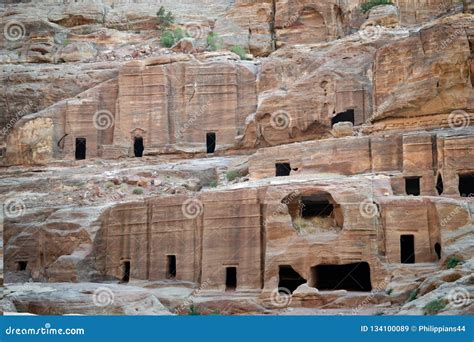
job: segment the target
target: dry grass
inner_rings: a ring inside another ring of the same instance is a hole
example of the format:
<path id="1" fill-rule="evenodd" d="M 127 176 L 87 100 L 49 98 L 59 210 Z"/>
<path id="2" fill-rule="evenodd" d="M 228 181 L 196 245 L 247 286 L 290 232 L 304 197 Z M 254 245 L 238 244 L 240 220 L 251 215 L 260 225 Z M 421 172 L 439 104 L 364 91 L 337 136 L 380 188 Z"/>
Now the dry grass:
<path id="1" fill-rule="evenodd" d="M 296 231 L 300 234 L 312 234 L 320 232 L 324 232 L 334 230 L 339 230 L 339 228 L 335 226 L 333 219 L 330 217 L 314 217 L 312 218 L 297 218 L 293 221 L 293 225 Z"/>

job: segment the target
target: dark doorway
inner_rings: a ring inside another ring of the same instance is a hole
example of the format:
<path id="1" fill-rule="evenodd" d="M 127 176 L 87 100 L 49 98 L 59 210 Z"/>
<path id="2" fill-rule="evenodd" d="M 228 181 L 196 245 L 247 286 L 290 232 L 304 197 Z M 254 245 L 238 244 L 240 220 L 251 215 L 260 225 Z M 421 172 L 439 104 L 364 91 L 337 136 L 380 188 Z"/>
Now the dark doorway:
<path id="1" fill-rule="evenodd" d="M 17 270 L 20 271 L 25 271 L 27 267 L 27 261 L 18 261 L 17 264 Z"/>
<path id="2" fill-rule="evenodd" d="M 350 109 L 346 111 L 345 112 L 339 113 L 334 117 L 332 118 L 331 123 L 333 127 L 336 123 L 343 122 L 351 122 L 354 126 L 355 122 L 355 114 L 354 109 Z"/>
<path id="3" fill-rule="evenodd" d="M 206 139 L 207 153 L 211 154 L 215 152 L 216 146 L 216 133 L 212 132 L 206 134 Z"/>
<path id="4" fill-rule="evenodd" d="M 169 279 L 175 279 L 176 277 L 176 256 L 174 255 L 168 255 L 167 258 L 167 271 L 166 278 Z"/>
<path id="5" fill-rule="evenodd" d="M 436 186 L 436 189 L 439 195 L 441 195 L 444 191 L 444 186 L 442 176 L 441 174 L 438 174 Z"/>
<path id="6" fill-rule="evenodd" d="M 276 176 L 279 177 L 289 176 L 291 172 L 291 167 L 290 163 L 277 163 L 275 164 L 276 172 Z"/>
<path id="7" fill-rule="evenodd" d="M 279 282 L 278 287 L 281 288 L 285 288 L 292 292 L 299 286 L 305 283 L 306 283 L 306 279 L 302 278 L 291 266 L 287 265 L 282 265 L 284 266 L 279 266 Z"/>
<path id="8" fill-rule="evenodd" d="M 459 192 L 462 197 L 470 197 L 474 196 L 474 174 L 466 174 L 464 175 L 459 175 Z"/>
<path id="9" fill-rule="evenodd" d="M 122 264 L 122 272 L 123 270 L 122 278 L 122 282 L 129 282 L 130 278 L 130 272 L 131 268 L 130 265 L 130 261 L 124 261 Z"/>
<path id="10" fill-rule="evenodd" d="M 400 240 L 401 263 L 406 263 L 408 264 L 415 263 L 415 252 L 414 235 L 401 235 Z"/>
<path id="11" fill-rule="evenodd" d="M 435 252 L 437 255 L 439 261 L 441 258 L 441 247 L 440 243 L 436 243 L 434 247 L 435 251 Z"/>
<path id="12" fill-rule="evenodd" d="M 237 271 L 236 267 L 227 267 L 226 270 L 226 291 L 232 291 L 236 290 L 237 284 Z"/>
<path id="13" fill-rule="evenodd" d="M 405 186 L 406 194 L 408 195 L 419 196 L 421 192 L 420 189 L 420 177 L 408 177 L 410 178 L 405 178 Z"/>
<path id="14" fill-rule="evenodd" d="M 372 289 L 370 275 L 370 265 L 366 262 L 360 262 L 356 263 L 339 265 L 318 265 L 312 268 L 312 286 L 313 286 L 320 290 L 338 290 L 343 289 L 349 291 L 371 291 Z"/>
<path id="15" fill-rule="evenodd" d="M 78 160 L 82 160 L 86 159 L 86 139 L 84 138 L 76 138 L 75 143 L 75 159 Z"/>
<path id="16" fill-rule="evenodd" d="M 301 215 L 303 218 L 324 217 L 330 217 L 334 209 L 333 205 L 327 200 L 323 197 L 319 196 L 308 196 L 306 197 L 302 197 L 301 201 L 302 205 L 302 210 Z"/>
<path id="17" fill-rule="evenodd" d="M 135 137 L 134 140 L 134 153 L 135 157 L 143 157 L 144 147 L 143 138 L 141 137 Z"/>

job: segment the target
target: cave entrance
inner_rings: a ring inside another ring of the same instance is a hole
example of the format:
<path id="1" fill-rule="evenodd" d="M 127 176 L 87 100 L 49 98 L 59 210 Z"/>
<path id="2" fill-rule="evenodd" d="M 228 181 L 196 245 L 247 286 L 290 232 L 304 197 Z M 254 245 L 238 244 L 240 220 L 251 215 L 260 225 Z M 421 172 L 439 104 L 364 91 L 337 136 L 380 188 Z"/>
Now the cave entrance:
<path id="1" fill-rule="evenodd" d="M 135 137 L 134 140 L 134 156 L 139 158 L 143 157 L 144 147 L 143 137 Z"/>
<path id="2" fill-rule="evenodd" d="M 405 187 L 406 193 L 407 195 L 420 196 L 421 193 L 420 188 L 420 181 L 421 177 L 409 177 L 405 178 Z"/>
<path id="3" fill-rule="evenodd" d="M 237 286 L 237 268 L 235 267 L 227 267 L 226 270 L 226 291 L 235 291 Z"/>
<path id="4" fill-rule="evenodd" d="M 319 290 L 341 290 L 341 289 L 349 291 L 372 291 L 370 272 L 370 265 L 366 262 L 337 265 L 318 265 L 312 268 L 312 277 L 311 286 L 315 287 Z"/>
<path id="5" fill-rule="evenodd" d="M 279 177 L 289 176 L 291 172 L 291 167 L 290 163 L 276 163 L 275 166 L 276 172 L 276 176 Z"/>
<path id="6" fill-rule="evenodd" d="M 302 209 L 301 210 L 301 217 L 307 219 L 318 217 L 330 217 L 334 209 L 333 205 L 323 196 L 314 195 L 316 196 L 305 196 L 301 198 Z"/>
<path id="7" fill-rule="evenodd" d="M 354 109 L 348 109 L 347 111 L 340 113 L 333 117 L 331 121 L 331 125 L 333 126 L 336 124 L 340 122 L 351 122 L 354 126 L 355 122 L 355 113 Z"/>
<path id="8" fill-rule="evenodd" d="M 415 250 L 414 235 L 401 235 L 400 240 L 400 247 L 401 263 L 406 263 L 408 264 L 415 263 Z"/>
<path id="9" fill-rule="evenodd" d="M 437 242 L 434 247 L 434 249 L 438 259 L 439 261 L 441 258 L 441 251 L 442 251 L 440 243 Z"/>
<path id="10" fill-rule="evenodd" d="M 174 255 L 168 255 L 167 258 L 167 265 L 166 270 L 167 268 L 166 278 L 169 279 L 175 279 L 176 277 L 176 256 Z"/>
<path id="11" fill-rule="evenodd" d="M 216 133 L 214 132 L 210 132 L 206 134 L 206 141 L 207 153 L 210 154 L 214 153 L 216 148 Z"/>
<path id="12" fill-rule="evenodd" d="M 125 283 L 129 282 L 130 278 L 130 274 L 131 268 L 130 261 L 123 261 L 122 266 L 122 282 L 126 282 Z"/>
<path id="13" fill-rule="evenodd" d="M 474 174 L 462 174 L 464 175 L 459 175 L 459 192 L 462 197 L 470 197 L 474 196 Z"/>
<path id="14" fill-rule="evenodd" d="M 278 287 L 281 288 L 280 292 L 285 292 L 284 289 L 288 289 L 291 293 L 298 288 L 302 284 L 306 283 L 306 279 L 302 278 L 299 273 L 294 270 L 290 265 L 283 265 L 279 267 L 279 282 Z"/>
<path id="15" fill-rule="evenodd" d="M 17 264 L 17 271 L 25 271 L 27 267 L 28 262 L 26 261 L 18 261 Z"/>
<path id="16" fill-rule="evenodd" d="M 438 174 L 436 186 L 436 189 L 438 193 L 438 195 L 442 195 L 443 191 L 444 193 L 444 188 L 443 179 L 441 174 Z"/>
<path id="17" fill-rule="evenodd" d="M 75 143 L 75 159 L 78 160 L 82 160 L 86 159 L 86 138 L 76 138 Z"/>

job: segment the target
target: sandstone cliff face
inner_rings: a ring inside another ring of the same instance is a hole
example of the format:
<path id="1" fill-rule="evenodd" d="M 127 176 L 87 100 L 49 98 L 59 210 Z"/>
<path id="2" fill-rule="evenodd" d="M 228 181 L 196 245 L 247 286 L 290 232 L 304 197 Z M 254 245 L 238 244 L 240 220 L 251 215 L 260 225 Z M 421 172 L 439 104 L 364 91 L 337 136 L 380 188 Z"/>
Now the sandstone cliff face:
<path id="1" fill-rule="evenodd" d="M 10 136 L 7 163 L 34 162 L 60 158 L 72 158 L 75 138 L 85 138 L 88 143 L 88 156 L 115 157 L 121 155 L 133 155 L 133 143 L 137 137 L 143 139 L 146 154 L 206 151 L 206 133 L 216 134 L 217 151 L 223 151 L 240 147 L 251 148 L 333 136 L 332 125 L 345 115 L 352 115 L 353 124 L 357 126 L 374 122 L 374 126 L 363 128 L 367 131 L 445 125 L 454 110 L 464 110 L 468 118 L 472 110 L 473 92 L 470 69 L 472 64 L 469 32 L 473 24 L 471 16 L 461 15 L 423 26 L 420 30 L 405 31 L 377 28 L 374 37 L 364 36 L 375 32 L 368 31 L 324 45 L 311 45 L 282 48 L 261 63 L 249 62 L 236 62 L 231 54 L 200 54 L 193 58 L 183 54 L 177 54 L 128 63 L 120 69 L 119 78 L 100 84 L 94 89 L 63 103 L 69 109 L 58 112 L 58 107 L 54 106 L 34 116 L 54 117 L 53 141 L 49 157 L 32 159 L 29 153 L 22 152 L 22 161 L 17 160 L 14 146 L 18 145 L 19 135 L 14 129 Z M 68 121 L 94 122 L 101 113 L 107 116 L 106 127 L 76 126 L 72 132 Z M 53 146 L 60 141 L 63 146 Z M 35 150 L 34 145 L 26 148 Z"/>

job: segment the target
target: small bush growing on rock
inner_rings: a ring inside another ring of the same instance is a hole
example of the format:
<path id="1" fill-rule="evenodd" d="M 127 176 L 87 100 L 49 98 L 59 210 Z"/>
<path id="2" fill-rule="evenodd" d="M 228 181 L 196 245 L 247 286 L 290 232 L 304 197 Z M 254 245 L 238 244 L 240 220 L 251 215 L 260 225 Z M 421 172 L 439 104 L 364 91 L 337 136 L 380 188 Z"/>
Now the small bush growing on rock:
<path id="1" fill-rule="evenodd" d="M 168 48 L 170 48 L 174 45 L 180 40 L 187 36 L 187 35 L 186 31 L 181 28 L 178 28 L 172 31 L 170 30 L 163 32 L 163 33 L 160 38 L 160 43 L 164 46 Z"/>
<path id="2" fill-rule="evenodd" d="M 381 5 L 391 5 L 393 4 L 392 1 L 388 0 L 369 0 L 361 5 L 361 8 L 364 13 L 368 12 L 371 9 L 376 6 Z"/>
<path id="3" fill-rule="evenodd" d="M 418 294 L 418 290 L 417 289 L 413 289 L 412 291 L 411 289 L 408 300 L 409 302 L 414 300 L 416 299 Z"/>
<path id="4" fill-rule="evenodd" d="M 461 258 L 457 256 L 451 256 L 447 258 L 446 265 L 447 269 L 451 269 L 456 267 L 457 265 L 462 263 L 462 258 Z"/>
<path id="5" fill-rule="evenodd" d="M 109 181 L 105 183 L 105 187 L 106 189 L 110 189 L 114 187 L 114 183 L 111 181 Z"/>
<path id="6" fill-rule="evenodd" d="M 217 181 L 215 180 L 213 180 L 209 182 L 209 187 L 213 188 L 217 187 Z"/>
<path id="7" fill-rule="evenodd" d="M 142 195 L 144 192 L 145 191 L 141 188 L 136 188 L 133 190 L 133 194 L 138 195 Z"/>
<path id="8" fill-rule="evenodd" d="M 215 51 L 221 48 L 222 44 L 222 38 L 217 34 L 218 33 L 210 32 L 207 38 L 207 43 L 209 50 L 214 51 Z"/>
<path id="9" fill-rule="evenodd" d="M 166 11 L 164 7 L 162 6 L 161 6 L 156 15 L 157 15 L 157 23 L 160 29 L 165 29 L 169 27 L 173 24 L 175 20 L 174 16 L 171 11 Z"/>
<path id="10" fill-rule="evenodd" d="M 386 292 L 387 295 L 391 295 L 391 294 L 393 291 L 393 289 L 388 289 Z"/>
<path id="11" fill-rule="evenodd" d="M 226 177 L 228 181 L 232 181 L 239 177 L 239 175 L 238 171 L 232 170 L 226 172 Z"/>
<path id="12" fill-rule="evenodd" d="M 200 313 L 194 305 L 191 305 L 188 310 L 188 315 L 201 315 Z"/>
<path id="13" fill-rule="evenodd" d="M 242 46 L 238 45 L 231 47 L 230 51 L 238 55 L 242 61 L 243 60 L 246 59 L 247 52 Z"/>
<path id="14" fill-rule="evenodd" d="M 431 301 L 425 305 L 424 310 L 425 315 L 435 315 L 441 311 L 446 307 L 446 304 L 440 300 L 438 299 Z"/>

